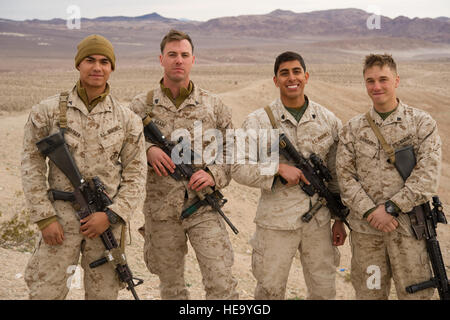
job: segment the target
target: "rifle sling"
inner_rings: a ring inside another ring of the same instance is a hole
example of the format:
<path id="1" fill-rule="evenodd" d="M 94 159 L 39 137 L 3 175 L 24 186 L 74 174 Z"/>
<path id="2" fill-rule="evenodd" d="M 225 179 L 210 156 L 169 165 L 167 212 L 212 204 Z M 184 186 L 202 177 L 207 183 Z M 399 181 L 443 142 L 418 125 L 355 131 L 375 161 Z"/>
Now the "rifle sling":
<path id="1" fill-rule="evenodd" d="M 277 129 L 278 127 L 276 123 L 276 121 L 272 111 L 270 107 L 271 106 L 266 106 L 264 109 L 268 116 L 270 121 L 273 128 L 273 129 Z"/>
<path id="2" fill-rule="evenodd" d="M 154 90 L 150 90 L 147 94 L 146 101 L 146 107 L 147 107 L 145 111 L 146 115 L 150 115 L 153 107 L 154 105 L 153 100 L 154 94 Z"/>
<path id="3" fill-rule="evenodd" d="M 391 164 L 395 164 L 395 151 L 392 146 L 388 144 L 381 133 L 379 129 L 376 125 L 374 121 L 371 117 L 369 112 L 368 111 L 365 115 L 366 119 L 371 127 L 376 136 L 380 142 L 385 152 L 388 154 L 389 160 Z"/>
<path id="4" fill-rule="evenodd" d="M 60 93 L 59 104 L 59 108 L 60 112 L 59 117 L 59 126 L 63 133 L 67 127 L 67 105 L 69 94 L 68 90 Z"/>

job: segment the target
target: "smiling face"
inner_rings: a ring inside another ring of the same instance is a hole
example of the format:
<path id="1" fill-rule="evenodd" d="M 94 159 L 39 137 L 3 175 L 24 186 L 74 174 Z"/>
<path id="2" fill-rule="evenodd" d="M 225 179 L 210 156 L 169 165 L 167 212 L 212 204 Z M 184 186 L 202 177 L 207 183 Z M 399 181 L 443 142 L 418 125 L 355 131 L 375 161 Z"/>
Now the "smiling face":
<path id="1" fill-rule="evenodd" d="M 381 67 L 377 65 L 367 69 L 364 73 L 365 86 L 368 94 L 371 99 L 376 110 L 380 112 L 388 112 L 394 109 L 397 105 L 396 89 L 398 86 L 400 80 L 398 74 L 386 65 Z"/>
<path id="2" fill-rule="evenodd" d="M 110 75 L 112 71 L 111 63 L 107 57 L 102 55 L 91 55 L 84 58 L 78 66 L 77 68 L 80 73 L 80 80 L 83 87 L 89 90 L 90 88 L 94 89 L 98 89 L 105 88 Z"/>
<path id="3" fill-rule="evenodd" d="M 309 76 L 308 72 L 304 72 L 303 68 L 298 60 L 294 60 L 281 63 L 276 74 L 273 79 L 275 86 L 279 88 L 280 92 L 280 97 L 285 106 L 292 107 L 301 107 L 304 102 L 304 88 L 308 81 Z"/>
<path id="4" fill-rule="evenodd" d="M 189 76 L 193 63 L 194 65 L 195 58 L 192 53 L 192 48 L 188 40 L 184 39 L 169 42 L 165 45 L 163 53 L 160 56 L 160 62 L 164 69 L 164 82 L 167 87 L 167 82 L 179 84 L 186 87 L 189 82 Z"/>

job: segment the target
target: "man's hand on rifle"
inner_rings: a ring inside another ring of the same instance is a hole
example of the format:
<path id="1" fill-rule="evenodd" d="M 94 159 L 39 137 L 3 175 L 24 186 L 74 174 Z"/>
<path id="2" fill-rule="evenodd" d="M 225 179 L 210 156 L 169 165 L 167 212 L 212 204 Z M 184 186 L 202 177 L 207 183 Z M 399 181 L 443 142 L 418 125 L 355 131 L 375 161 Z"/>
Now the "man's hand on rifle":
<path id="1" fill-rule="evenodd" d="M 64 239 L 64 234 L 63 229 L 61 225 L 58 221 L 55 221 L 43 229 L 41 231 L 44 242 L 48 245 L 54 246 L 55 245 L 60 245 L 63 243 Z"/>
<path id="2" fill-rule="evenodd" d="M 383 232 L 391 232 L 395 230 L 398 226 L 399 225 L 397 220 L 391 215 L 385 211 L 385 206 L 383 205 L 379 205 L 367 218 L 367 220 L 371 226 Z"/>
<path id="3" fill-rule="evenodd" d="M 305 177 L 302 171 L 296 167 L 289 165 L 281 163 L 279 165 L 278 174 L 286 180 L 287 182 L 286 186 L 291 186 L 299 184 L 300 180 L 304 182 L 305 184 L 309 185 L 310 183 Z"/>
<path id="4" fill-rule="evenodd" d="M 212 176 L 205 171 L 203 170 L 198 170 L 192 175 L 188 184 L 188 188 L 193 189 L 191 190 L 199 191 L 208 186 L 212 186 L 211 187 L 215 186 L 215 182 Z"/>
<path id="5" fill-rule="evenodd" d="M 153 168 L 158 176 L 168 176 L 168 169 L 172 174 L 176 167 L 171 158 L 162 150 L 156 146 L 151 146 L 147 151 L 147 161 Z"/>
<path id="6" fill-rule="evenodd" d="M 80 232 L 85 236 L 89 238 L 94 238 L 100 236 L 104 232 L 105 232 L 110 225 L 106 212 L 96 212 L 79 221 L 83 224 L 80 227 Z"/>
<path id="7" fill-rule="evenodd" d="M 332 227 L 332 231 L 333 245 L 336 246 L 340 246 L 344 244 L 346 239 L 347 235 L 343 221 L 336 220 L 333 225 Z"/>

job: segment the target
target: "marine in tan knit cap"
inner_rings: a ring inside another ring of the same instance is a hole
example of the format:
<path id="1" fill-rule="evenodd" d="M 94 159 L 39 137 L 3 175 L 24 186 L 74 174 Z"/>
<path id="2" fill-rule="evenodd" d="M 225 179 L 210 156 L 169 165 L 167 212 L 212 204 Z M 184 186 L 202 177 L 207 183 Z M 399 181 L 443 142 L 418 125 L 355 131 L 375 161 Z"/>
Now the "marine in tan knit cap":
<path id="1" fill-rule="evenodd" d="M 90 113 L 100 101 L 103 101 L 109 93 L 110 88 L 107 82 L 111 73 L 115 68 L 115 56 L 113 47 L 110 41 L 100 35 L 94 34 L 86 37 L 77 46 L 78 51 L 75 57 L 75 66 L 80 72 L 80 79 L 77 84 L 77 93 Z"/>
<path id="2" fill-rule="evenodd" d="M 67 295 L 81 254 L 81 266 L 84 270 L 85 299 L 116 299 L 121 285 L 113 265 L 109 262 L 94 269 L 89 267 L 90 263 L 104 256 L 105 248 L 99 235 L 110 227 L 119 243 L 125 244 L 123 233 L 132 213 L 141 211 L 147 169 L 144 138 L 142 132 L 142 120 L 110 95 L 108 79 L 115 66 L 115 57 L 112 45 L 107 39 L 98 35 L 90 35 L 79 43 L 75 61 L 75 65 L 80 74 L 78 83 L 69 91 L 44 100 L 32 107 L 29 118 L 25 126 L 22 157 L 22 183 L 31 221 L 36 223 L 41 233 L 36 249 L 30 259 L 25 272 L 25 280 L 29 289 L 29 299 L 64 299 Z M 65 139 L 83 177 L 87 179 L 98 176 L 105 186 L 105 191 L 114 201 L 104 212 L 94 212 L 80 222 L 77 217 L 76 210 L 70 202 L 60 200 L 52 201 L 47 197 L 47 185 L 53 190 L 74 191 L 67 177 L 49 161 L 42 157 L 36 146 L 36 142 L 60 130 L 66 122 Z"/>
<path id="3" fill-rule="evenodd" d="M 75 57 L 75 67 L 78 67 L 81 61 L 88 56 L 93 55 L 102 55 L 106 56 L 109 60 L 113 71 L 115 68 L 115 57 L 114 50 L 113 46 L 110 41 L 101 35 L 94 34 L 85 38 L 79 43 L 77 47 L 78 51 Z"/>

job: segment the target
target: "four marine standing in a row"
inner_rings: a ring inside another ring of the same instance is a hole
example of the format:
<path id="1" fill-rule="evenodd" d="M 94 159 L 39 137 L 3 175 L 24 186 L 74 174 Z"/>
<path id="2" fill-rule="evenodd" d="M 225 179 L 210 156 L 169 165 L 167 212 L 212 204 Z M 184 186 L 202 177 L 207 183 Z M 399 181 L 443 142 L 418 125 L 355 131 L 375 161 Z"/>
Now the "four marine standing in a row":
<path id="1" fill-rule="evenodd" d="M 220 160 L 194 162 L 197 169 L 189 180 L 176 180 L 169 176 L 176 167 L 174 161 L 156 145 L 144 139 L 142 120 L 148 114 L 166 138 L 182 130 L 192 138 L 211 129 L 221 132 L 223 138 L 232 126 L 231 110 L 215 95 L 199 87 L 190 80 L 190 72 L 195 60 L 192 39 L 185 33 L 172 30 L 162 39 L 160 61 L 164 71 L 163 78 L 154 89 L 136 96 L 128 108 L 122 106 L 110 94 L 108 79 L 116 64 L 112 44 L 102 36 L 92 35 L 80 42 L 75 61 L 81 77 L 70 93 L 54 96 L 34 106 L 25 127 L 22 167 L 23 186 L 32 221 L 41 229 L 41 238 L 28 264 L 25 275 L 31 299 L 65 299 L 69 289 L 68 283 L 81 254 L 86 299 L 116 299 L 121 284 L 111 263 L 97 268 L 87 266 L 103 254 L 104 248 L 99 236 L 110 226 L 123 247 L 131 214 L 144 208 L 145 226 L 140 230 L 145 239 L 144 259 L 148 269 L 159 277 L 161 299 L 189 299 L 184 274 L 188 238 L 194 250 L 199 264 L 207 299 L 238 299 L 237 282 L 232 272 L 233 251 L 223 219 L 208 206 L 203 206 L 186 219 L 180 219 L 180 213 L 197 201 L 206 188 L 219 190 L 227 186 L 232 178 L 238 182 L 261 190 L 255 221 L 256 231 L 250 242 L 252 249 L 252 270 L 257 282 L 254 299 L 284 299 L 287 281 L 293 257 L 299 251 L 309 299 L 335 299 L 335 276 L 339 261 L 338 247 L 344 243 L 347 235 L 342 221 L 331 214 L 318 195 L 309 196 L 297 185 L 309 183 L 300 169 L 281 156 L 272 171 L 261 173 L 264 165 L 258 155 L 246 150 L 246 164 L 230 164 Z M 363 73 L 367 92 L 373 103 L 369 114 L 389 144 L 396 149 L 412 145 L 417 164 L 405 182 L 400 175 L 365 115 L 357 116 L 344 125 L 333 113 L 303 94 L 309 77 L 303 57 L 293 52 L 284 52 L 276 58 L 273 80 L 281 95 L 266 108 L 256 110 L 247 117 L 242 126 L 245 131 L 279 130 L 287 136 L 297 151 L 307 158 L 313 153 L 320 157 L 333 176 L 327 188 L 339 195 L 350 210 L 348 217 L 352 252 L 351 276 L 357 299 L 388 299 L 391 278 L 393 277 L 399 299 L 429 299 L 433 294 L 433 288 L 413 294 L 405 293 L 406 286 L 429 279 L 431 275 L 425 242 L 414 239 L 407 212 L 430 199 L 437 191 L 441 160 L 441 143 L 435 122 L 426 112 L 407 106 L 396 97 L 399 80 L 395 63 L 390 55 L 371 55 L 366 58 Z M 96 212 L 80 223 L 72 203 L 59 200 L 49 201 L 47 188 L 70 192 L 72 188 L 64 174 L 38 152 L 35 143 L 63 127 L 67 144 L 84 178 L 100 177 L 113 203 L 103 212 Z M 369 269 L 375 266 L 380 274 L 380 284 L 375 288 L 368 286 Z M 223 155 L 232 152 L 224 139 L 218 142 Z M 301 216 L 319 207 L 312 220 L 305 222 Z M 214 142 L 202 140 L 202 151 Z"/>

